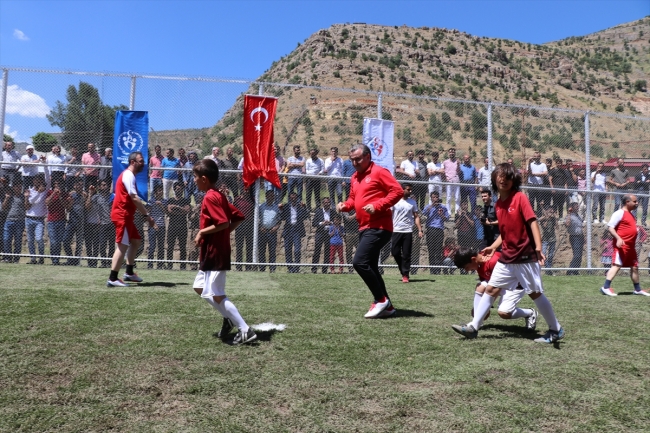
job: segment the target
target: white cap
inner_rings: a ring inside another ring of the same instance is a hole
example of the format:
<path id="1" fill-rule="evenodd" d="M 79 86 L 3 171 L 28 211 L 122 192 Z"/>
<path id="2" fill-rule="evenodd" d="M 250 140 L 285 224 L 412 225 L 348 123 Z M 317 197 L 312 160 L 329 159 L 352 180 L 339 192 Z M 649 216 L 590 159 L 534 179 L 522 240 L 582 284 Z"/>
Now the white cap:
<path id="1" fill-rule="evenodd" d="M 26 147 L 26 151 L 27 150 L 31 149 L 34 150 L 34 146 L 32 145 L 27 145 Z"/>

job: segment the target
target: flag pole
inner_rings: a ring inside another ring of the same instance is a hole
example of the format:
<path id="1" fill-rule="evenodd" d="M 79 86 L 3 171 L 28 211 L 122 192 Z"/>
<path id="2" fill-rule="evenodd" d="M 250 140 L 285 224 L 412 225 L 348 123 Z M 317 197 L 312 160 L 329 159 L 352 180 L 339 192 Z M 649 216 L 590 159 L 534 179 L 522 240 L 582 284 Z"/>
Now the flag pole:
<path id="1" fill-rule="evenodd" d="M 253 238 L 253 262 L 256 266 L 259 262 L 258 252 L 259 234 L 259 199 L 261 178 L 257 178 L 255 182 L 254 187 L 254 215 Z M 258 94 L 259 96 L 263 96 L 263 84 L 260 84 Z"/>

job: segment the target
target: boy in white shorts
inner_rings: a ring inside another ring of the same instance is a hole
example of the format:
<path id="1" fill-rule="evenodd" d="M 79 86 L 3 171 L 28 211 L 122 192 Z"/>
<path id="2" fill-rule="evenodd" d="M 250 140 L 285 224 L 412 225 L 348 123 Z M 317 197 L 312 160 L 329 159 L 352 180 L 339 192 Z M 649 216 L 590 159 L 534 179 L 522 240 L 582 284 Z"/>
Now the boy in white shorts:
<path id="1" fill-rule="evenodd" d="M 225 195 L 216 189 L 216 183 L 219 178 L 219 170 L 217 165 L 212 159 L 204 159 L 197 162 L 193 168 L 194 181 L 199 190 L 206 192 L 202 203 L 199 217 L 200 223 L 200 229 L 195 238 L 196 246 L 200 248 L 200 268 L 193 285 L 195 291 L 223 316 L 223 322 L 221 330 L 218 334 L 218 338 L 225 338 L 236 325 L 238 332 L 233 340 L 233 344 L 245 344 L 253 341 L 258 337 L 244 320 L 233 303 L 225 295 L 226 271 L 231 270 L 231 257 L 230 234 L 244 219 L 244 215 L 235 207 L 229 203 Z"/>
<path id="2" fill-rule="evenodd" d="M 488 284 L 476 310 L 473 320 L 466 325 L 452 325 L 453 330 L 469 338 L 476 338 L 483 319 L 502 289 L 512 291 L 521 286 L 535 303 L 550 328 L 545 335 L 533 341 L 550 344 L 557 342 L 564 337 L 564 331 L 557 319 L 551 304 L 544 294 L 541 278 L 541 266 L 544 262 L 541 244 L 541 235 L 536 217 L 528 199 L 519 189 L 521 184 L 521 177 L 511 165 L 505 163 L 497 166 L 492 175 L 492 189 L 500 195 L 495 207 L 499 228 L 501 234 L 493 244 L 480 252 L 484 255 L 491 256 L 499 246 L 503 249 Z"/>
<path id="3" fill-rule="evenodd" d="M 487 287 L 493 271 L 498 261 L 501 256 L 501 252 L 497 251 L 490 257 L 481 254 L 471 248 L 463 247 L 454 254 L 454 262 L 457 267 L 466 271 L 476 271 L 480 279 L 475 289 L 474 304 L 472 311 L 472 316 L 474 316 L 474 312 L 478 311 L 478 307 Z M 526 329 L 530 331 L 534 331 L 536 327 L 537 311 L 533 309 L 526 309 L 518 308 L 517 306 L 525 294 L 525 290 L 521 286 L 517 286 L 516 290 L 501 290 L 499 294 L 500 298 L 498 305 L 498 313 L 501 318 L 507 320 L 524 318 L 526 323 Z M 489 311 L 483 319 L 484 322 L 490 315 Z"/>

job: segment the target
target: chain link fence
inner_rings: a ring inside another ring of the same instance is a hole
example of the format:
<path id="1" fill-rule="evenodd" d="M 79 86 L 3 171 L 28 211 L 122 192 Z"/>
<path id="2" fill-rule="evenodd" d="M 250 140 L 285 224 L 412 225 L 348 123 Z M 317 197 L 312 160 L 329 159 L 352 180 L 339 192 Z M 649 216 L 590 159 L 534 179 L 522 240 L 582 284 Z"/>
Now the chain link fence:
<path id="1" fill-rule="evenodd" d="M 150 112 L 149 158 L 161 160 L 171 148 L 179 164 L 163 170 L 149 165 L 149 208 L 158 228 L 150 228 L 138 214 L 136 224 L 144 241 L 137 257 L 138 268 L 194 270 L 199 262 L 193 240 L 199 225 L 198 216 L 203 195 L 192 182 L 191 167 L 197 158 L 215 157 L 223 174 L 219 187 L 247 218 L 231 235 L 233 267 L 237 271 L 340 273 L 353 272 L 351 264 L 358 241 L 358 227 L 354 214 L 334 212 L 337 203 L 348 198 L 351 167 L 346 161 L 348 148 L 361 140 L 364 117 L 381 117 L 395 122 L 395 177 L 403 184 L 410 182 L 423 231 L 413 225 L 410 273 L 454 273 L 452 255 L 461 245 L 482 248 L 495 234 L 484 209 L 491 198 L 480 193 L 490 187 L 490 174 L 495 164 L 511 161 L 522 173 L 524 189 L 538 215 L 548 273 L 601 272 L 611 264 L 611 241 L 605 224 L 625 193 L 636 193 L 641 201 L 636 214 L 639 225 L 638 249 L 640 266 L 647 269 L 650 246 L 646 233 L 648 190 L 643 164 L 650 162 L 650 119 L 595 112 L 382 93 L 374 91 L 312 87 L 304 83 L 267 83 L 203 78 L 57 72 L 4 69 L 2 119 L 17 112 L 15 89 L 40 93 L 57 89 L 53 98 L 63 102 L 44 108 L 36 98 L 22 130 L 60 130 L 47 140 L 32 138 L 36 149 L 30 152 L 17 140 L 17 149 L 4 148 L 0 184 L 3 262 L 109 267 L 114 248 L 115 231 L 110 219 L 112 176 L 108 149 L 112 148 L 112 114 L 117 109 L 142 109 Z M 245 92 L 274 95 L 280 99 L 275 126 L 281 189 L 262 181 L 246 191 L 241 182 L 242 97 Z M 75 124 L 70 117 L 74 99 L 98 100 L 98 110 Z M 381 253 L 382 266 L 386 273 L 398 274 L 389 244 Z M 51 152 L 54 145 L 61 147 L 61 155 Z M 337 148 L 342 160 L 331 154 Z M 450 149 L 455 149 L 455 159 L 450 159 Z M 301 168 L 287 164 L 303 163 Z"/>

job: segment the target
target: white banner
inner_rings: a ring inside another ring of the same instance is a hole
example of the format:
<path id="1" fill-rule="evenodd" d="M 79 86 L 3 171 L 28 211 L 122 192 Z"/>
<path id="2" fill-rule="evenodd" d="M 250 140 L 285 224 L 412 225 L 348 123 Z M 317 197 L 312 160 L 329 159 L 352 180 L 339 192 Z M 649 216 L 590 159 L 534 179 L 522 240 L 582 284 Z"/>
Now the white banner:
<path id="1" fill-rule="evenodd" d="M 394 131 L 394 122 L 380 119 L 364 118 L 363 137 L 363 143 L 370 148 L 372 156 L 372 161 L 394 173 L 394 147 L 393 143 Z"/>

